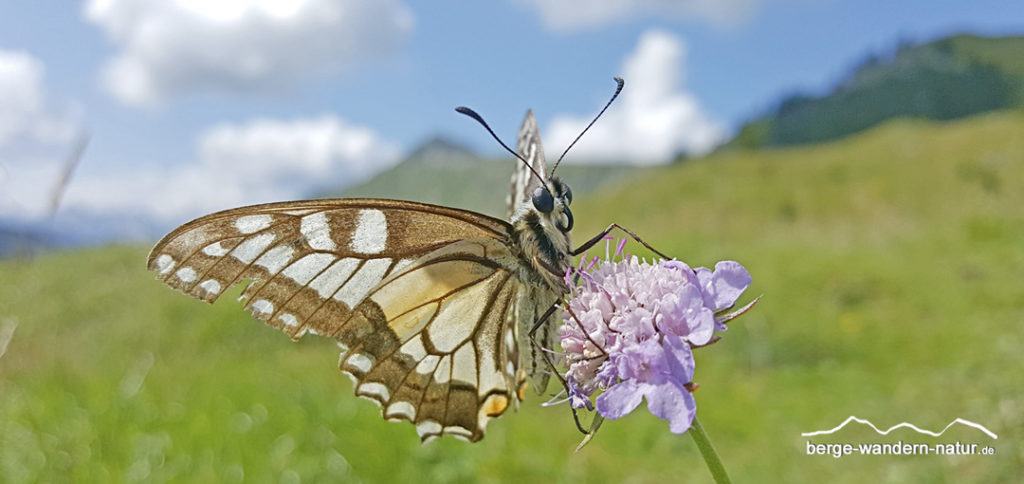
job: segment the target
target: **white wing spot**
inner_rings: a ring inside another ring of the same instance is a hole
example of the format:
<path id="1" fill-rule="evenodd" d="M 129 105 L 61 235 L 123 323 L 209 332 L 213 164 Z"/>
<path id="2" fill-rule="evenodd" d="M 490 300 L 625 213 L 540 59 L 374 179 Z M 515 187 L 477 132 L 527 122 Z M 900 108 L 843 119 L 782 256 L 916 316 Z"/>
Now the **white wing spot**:
<path id="1" fill-rule="evenodd" d="M 367 382 L 359 386 L 357 392 L 358 394 L 376 397 L 382 402 L 387 402 L 390 398 L 390 391 L 385 385 L 377 382 Z"/>
<path id="2" fill-rule="evenodd" d="M 477 375 L 478 371 L 476 353 L 472 344 L 465 344 L 454 353 L 452 357 L 452 380 L 456 380 L 469 383 L 476 383 L 478 379 Z"/>
<path id="3" fill-rule="evenodd" d="M 427 354 L 426 350 L 422 342 L 421 338 L 418 336 L 411 339 L 400 347 L 400 351 L 401 353 L 410 357 L 414 361 L 420 362 Z"/>
<path id="4" fill-rule="evenodd" d="M 385 418 L 405 418 L 412 422 L 415 418 L 416 414 L 416 409 L 411 403 L 404 401 L 397 401 L 390 404 L 385 410 L 384 414 Z"/>
<path id="5" fill-rule="evenodd" d="M 162 254 L 156 259 L 156 263 L 160 274 L 166 274 L 170 272 L 173 268 L 177 262 L 171 256 L 166 254 Z"/>
<path id="6" fill-rule="evenodd" d="M 401 259 L 395 263 L 395 267 L 391 270 L 391 274 L 398 273 L 403 269 L 415 261 L 412 259 Z"/>
<path id="7" fill-rule="evenodd" d="M 274 308 L 273 304 L 269 301 L 265 299 L 258 299 L 253 301 L 251 305 L 254 310 L 260 314 L 269 314 L 273 313 Z"/>
<path id="8" fill-rule="evenodd" d="M 282 274 L 290 278 L 300 285 L 304 286 L 310 282 L 313 278 L 319 274 L 336 259 L 333 255 L 325 253 L 314 253 L 307 255 L 285 268 Z"/>
<path id="9" fill-rule="evenodd" d="M 237 230 L 243 234 L 251 234 L 265 229 L 269 227 L 272 221 L 272 216 L 265 214 L 261 214 L 259 215 L 250 215 L 241 217 L 236 220 L 234 224 Z"/>
<path id="10" fill-rule="evenodd" d="M 203 252 L 207 255 L 214 257 L 220 257 L 227 254 L 230 250 L 222 246 L 221 242 L 217 242 L 204 247 Z"/>
<path id="11" fill-rule="evenodd" d="M 274 240 L 275 236 L 270 233 L 266 233 L 247 239 L 237 246 L 232 252 L 233 257 L 246 264 L 251 264 Z"/>
<path id="12" fill-rule="evenodd" d="M 264 267 L 272 274 L 276 274 L 291 261 L 295 250 L 289 245 L 278 245 L 267 251 L 254 262 L 254 264 Z"/>
<path id="13" fill-rule="evenodd" d="M 504 340 L 505 348 L 507 352 L 511 352 L 515 347 L 516 342 L 515 341 L 515 337 L 512 330 L 510 325 L 510 328 L 505 332 L 505 336 Z"/>
<path id="14" fill-rule="evenodd" d="M 203 288 L 207 293 L 214 294 L 218 294 L 222 288 L 220 283 L 216 280 L 212 279 L 208 279 L 199 284 L 199 287 Z"/>
<path id="15" fill-rule="evenodd" d="M 288 313 L 284 313 L 279 316 L 279 319 L 288 327 L 297 327 L 299 323 L 298 322 L 296 317 L 292 314 Z"/>
<path id="16" fill-rule="evenodd" d="M 306 239 L 309 246 L 315 250 L 328 251 L 333 251 L 337 248 L 335 243 L 331 237 L 330 228 L 325 212 L 319 212 L 302 218 L 300 224 L 300 232 Z"/>
<path id="17" fill-rule="evenodd" d="M 364 373 L 368 372 L 371 368 L 373 363 L 366 355 L 359 353 L 352 353 L 346 361 L 347 365 Z"/>
<path id="18" fill-rule="evenodd" d="M 344 258 L 334 264 L 314 279 L 308 286 L 316 291 L 322 298 L 330 298 L 349 277 L 359 264 L 360 260 L 353 258 Z"/>
<path id="19" fill-rule="evenodd" d="M 439 362 L 433 376 L 436 383 L 441 384 L 447 383 L 450 379 L 451 373 L 451 361 L 452 359 L 450 355 L 446 355 Z"/>
<path id="20" fill-rule="evenodd" d="M 375 397 L 374 397 L 367 395 L 361 394 L 357 394 L 358 397 L 365 399 L 373 403 L 378 407 L 382 407 L 382 402 Z"/>
<path id="21" fill-rule="evenodd" d="M 386 258 L 368 260 L 337 293 L 334 298 L 344 303 L 350 308 L 354 308 L 356 304 L 364 298 L 368 292 L 372 289 L 380 282 L 391 263 L 391 259 Z"/>
<path id="22" fill-rule="evenodd" d="M 472 437 L 472 431 L 461 426 L 449 426 L 444 428 L 444 433 L 467 441 Z"/>
<path id="23" fill-rule="evenodd" d="M 385 215 L 381 210 L 373 209 L 365 209 L 360 211 L 357 223 L 356 229 L 352 236 L 350 247 L 354 252 L 365 254 L 376 254 L 381 252 L 385 249 L 387 240 L 388 232 L 387 223 Z"/>
<path id="24" fill-rule="evenodd" d="M 360 382 L 359 381 L 354 374 L 347 370 L 341 367 L 341 371 L 344 375 L 348 376 L 354 388 L 358 386 Z"/>
<path id="25" fill-rule="evenodd" d="M 421 439 L 428 435 L 436 435 L 441 433 L 442 428 L 441 424 L 433 420 L 424 420 L 416 424 L 417 432 Z"/>
<path id="26" fill-rule="evenodd" d="M 421 375 L 428 375 L 432 374 L 435 370 L 439 362 L 440 358 L 438 355 L 429 355 L 424 358 L 420 362 L 415 369 L 416 372 Z"/>
<path id="27" fill-rule="evenodd" d="M 178 278 L 184 282 L 192 282 L 196 280 L 197 275 L 194 269 L 187 267 L 183 267 L 175 273 Z"/>

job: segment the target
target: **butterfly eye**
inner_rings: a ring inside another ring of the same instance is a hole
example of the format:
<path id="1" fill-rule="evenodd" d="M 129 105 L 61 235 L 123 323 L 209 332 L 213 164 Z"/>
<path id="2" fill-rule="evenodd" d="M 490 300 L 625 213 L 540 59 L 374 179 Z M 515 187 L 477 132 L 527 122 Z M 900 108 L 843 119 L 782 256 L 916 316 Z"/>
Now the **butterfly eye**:
<path id="1" fill-rule="evenodd" d="M 552 195 L 543 187 L 538 187 L 534 192 L 532 196 L 532 203 L 537 210 L 543 213 L 550 213 L 554 207 L 554 201 Z"/>
<path id="2" fill-rule="evenodd" d="M 567 185 L 564 186 L 565 190 L 563 195 L 563 199 L 565 200 L 566 205 L 568 205 L 572 203 L 572 193 L 571 188 Z"/>

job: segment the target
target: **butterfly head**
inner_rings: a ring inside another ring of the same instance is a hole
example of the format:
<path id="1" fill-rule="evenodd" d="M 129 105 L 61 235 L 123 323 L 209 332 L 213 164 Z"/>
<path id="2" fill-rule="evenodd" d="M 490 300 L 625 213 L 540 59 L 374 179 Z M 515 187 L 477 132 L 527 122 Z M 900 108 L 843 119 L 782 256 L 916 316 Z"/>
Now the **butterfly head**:
<path id="1" fill-rule="evenodd" d="M 569 186 L 556 177 L 552 177 L 544 186 L 537 186 L 532 195 L 532 201 L 533 207 L 562 233 L 568 233 L 573 227 L 574 220 L 569 206 L 572 201 L 572 192 Z"/>

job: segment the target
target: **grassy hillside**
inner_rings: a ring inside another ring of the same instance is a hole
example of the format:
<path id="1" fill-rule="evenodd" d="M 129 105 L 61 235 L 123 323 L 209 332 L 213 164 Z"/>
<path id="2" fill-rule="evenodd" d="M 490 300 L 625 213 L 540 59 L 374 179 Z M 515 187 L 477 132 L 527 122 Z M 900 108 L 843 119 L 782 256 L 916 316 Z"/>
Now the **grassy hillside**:
<path id="1" fill-rule="evenodd" d="M 835 139 L 861 131 L 889 119 L 900 117 L 917 117 L 933 119 L 953 119 L 989 111 L 1024 105 L 1024 37 L 988 38 L 970 35 L 958 35 L 919 45 L 903 45 L 893 55 L 872 55 L 861 61 L 857 68 L 825 96 L 793 95 L 784 100 L 770 113 L 745 125 L 727 147 L 736 148 L 790 145 Z"/>
<path id="2" fill-rule="evenodd" d="M 733 153 L 657 169 L 618 187 L 606 187 L 574 202 L 579 240 L 614 220 L 635 230 L 660 249 L 698 266 L 735 258 L 755 276 L 748 297 L 765 296 L 752 313 L 737 321 L 719 344 L 697 351 L 698 411 L 735 482 L 1007 482 L 1024 474 L 1024 299 L 1020 282 L 1024 267 L 1024 114 L 1003 112 L 950 123 L 894 122 L 842 141 L 794 149 Z M 4 481 L 197 481 L 528 482 L 707 482 L 710 477 L 690 438 L 670 435 L 666 424 L 641 411 L 620 421 L 608 421 L 595 441 L 578 455 L 571 452 L 579 437 L 564 406 L 541 408 L 533 397 L 519 411 L 492 422 L 482 443 L 470 445 L 449 438 L 421 447 L 411 425 L 383 422 L 375 405 L 352 396 L 350 383 L 335 370 L 336 350 L 328 341 L 289 342 L 286 337 L 250 319 L 229 296 L 211 307 L 166 289 L 144 270 L 145 248 L 114 248 L 51 254 L 32 260 L 0 260 L 0 338 L 16 326 L 0 362 L 0 475 Z M 994 446 L 994 456 L 808 456 L 803 432 L 831 428 L 853 414 L 886 428 L 904 421 L 936 431 L 958 416 L 982 424 L 1000 436 L 994 441 L 974 430 L 956 426 L 938 439 L 900 430 L 885 438 L 856 427 L 814 442 L 965 442 Z"/>

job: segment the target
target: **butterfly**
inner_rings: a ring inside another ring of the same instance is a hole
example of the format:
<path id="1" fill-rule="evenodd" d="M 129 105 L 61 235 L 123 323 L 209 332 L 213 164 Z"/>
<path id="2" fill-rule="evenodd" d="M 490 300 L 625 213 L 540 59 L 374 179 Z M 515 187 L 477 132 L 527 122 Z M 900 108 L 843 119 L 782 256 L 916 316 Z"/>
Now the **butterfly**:
<path id="1" fill-rule="evenodd" d="M 154 245 L 147 264 L 166 285 L 212 304 L 228 287 L 250 279 L 241 297 L 253 315 L 297 340 L 307 333 L 333 338 L 340 348 L 339 369 L 352 378 L 355 394 L 380 404 L 384 419 L 411 422 L 423 442 L 446 434 L 473 442 L 483 438 L 487 422 L 519 404 L 528 385 L 543 393 L 549 377 L 542 348 L 554 348 L 555 330 L 547 321 L 560 319 L 559 303 L 568 289 L 564 278 L 573 257 L 584 249 L 571 250 L 570 232 L 574 224 L 571 210 L 572 192 L 567 184 L 548 172 L 536 120 L 529 110 L 518 135 L 517 151 L 512 152 L 474 111 L 461 107 L 456 110 L 479 121 L 502 146 L 518 158 L 508 197 L 509 221 L 473 212 L 423 203 L 384 199 L 331 199 L 270 203 L 232 209 L 200 217 L 175 229 Z M 601 114 L 622 90 L 622 79 L 616 78 L 618 88 Z M 616 224 L 588 242 L 592 246 Z"/>

